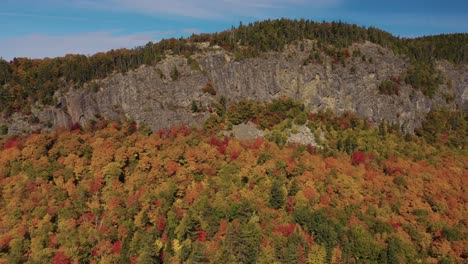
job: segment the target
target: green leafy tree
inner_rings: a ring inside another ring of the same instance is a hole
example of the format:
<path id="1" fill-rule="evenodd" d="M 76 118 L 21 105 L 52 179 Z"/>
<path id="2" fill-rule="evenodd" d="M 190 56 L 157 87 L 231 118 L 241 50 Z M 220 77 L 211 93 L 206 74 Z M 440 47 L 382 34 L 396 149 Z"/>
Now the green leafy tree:
<path id="1" fill-rule="evenodd" d="M 401 238 L 395 237 L 391 237 L 388 242 L 387 251 L 387 263 L 391 264 L 410 263 L 418 263 L 417 255 L 414 249 L 408 244 L 404 242 Z"/>
<path id="2" fill-rule="evenodd" d="M 377 263 L 381 249 L 375 242 L 375 241 L 371 234 L 363 228 L 359 226 L 355 226 L 350 229 L 348 236 L 348 240 L 345 246 L 345 251 L 354 259 L 358 262 Z"/>

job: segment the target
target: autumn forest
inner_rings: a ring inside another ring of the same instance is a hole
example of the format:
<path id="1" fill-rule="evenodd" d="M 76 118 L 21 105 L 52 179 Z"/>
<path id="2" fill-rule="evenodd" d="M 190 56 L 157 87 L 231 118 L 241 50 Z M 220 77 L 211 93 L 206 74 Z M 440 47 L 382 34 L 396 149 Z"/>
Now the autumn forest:
<path id="1" fill-rule="evenodd" d="M 374 125 L 350 113 L 337 116 L 330 111 L 310 113 L 300 103 L 283 97 L 269 104 L 246 101 L 235 104 L 219 104 L 203 128 L 179 126 L 152 132 L 143 125 L 128 121 L 114 121 L 100 120 L 84 127 L 76 125 L 72 129 L 26 136 L 5 136 L 0 144 L 0 263 L 312 263 L 462 263 L 468 256 L 466 186 L 467 186 L 466 117 L 443 109 L 431 112 L 422 127 L 414 134 L 405 134 L 398 126 L 385 123 Z M 325 135 L 318 146 L 287 143 L 285 132 L 306 125 L 313 133 Z M 226 132 L 231 126 L 249 121 L 268 132 L 265 137 L 241 141 Z"/>

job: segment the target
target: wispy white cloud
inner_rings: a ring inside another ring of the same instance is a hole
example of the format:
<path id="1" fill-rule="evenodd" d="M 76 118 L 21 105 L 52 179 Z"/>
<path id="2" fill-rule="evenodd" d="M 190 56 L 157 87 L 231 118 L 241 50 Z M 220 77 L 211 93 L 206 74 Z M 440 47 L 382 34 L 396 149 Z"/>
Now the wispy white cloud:
<path id="1" fill-rule="evenodd" d="M 21 17 L 38 18 L 51 19 L 60 20 L 64 20 L 83 21 L 88 19 L 84 17 L 68 16 L 64 16 L 44 15 L 30 13 L 12 12 L 0 12 L 0 16 L 13 17 Z"/>
<path id="2" fill-rule="evenodd" d="M 67 54 L 77 54 L 75 53 L 90 55 L 98 52 L 121 48 L 132 48 L 138 46 L 144 45 L 150 41 L 159 41 L 163 36 L 172 35 L 177 31 L 156 31 L 122 35 L 117 31 L 110 31 L 108 32 L 90 32 L 65 35 L 56 35 L 36 34 L 0 39 L 0 56 L 8 60 L 14 57 L 21 57 L 38 58 L 63 56 Z"/>
<path id="3" fill-rule="evenodd" d="M 173 15 L 187 17 L 210 19 L 221 19 L 233 16 L 260 17 L 264 17 L 268 11 L 275 10 L 301 8 L 307 7 L 310 8 L 319 8 L 336 6 L 344 0 L 219 0 L 217 1 L 207 0 L 111 0 L 91 1 L 93 0 L 76 0 L 71 2 L 73 5 L 85 8 L 110 10 L 130 11 L 148 14 L 167 15 Z"/>

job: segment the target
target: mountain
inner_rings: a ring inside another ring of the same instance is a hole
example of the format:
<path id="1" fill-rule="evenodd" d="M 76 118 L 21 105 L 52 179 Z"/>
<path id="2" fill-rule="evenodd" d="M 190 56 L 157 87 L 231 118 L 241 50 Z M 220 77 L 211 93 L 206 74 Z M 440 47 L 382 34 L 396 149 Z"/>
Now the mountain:
<path id="1" fill-rule="evenodd" d="M 467 110 L 467 88 L 468 34 L 453 34 L 410 39 L 397 38 L 381 30 L 336 22 L 332 23 L 317 23 L 303 20 L 297 21 L 283 19 L 244 25 L 220 33 L 194 35 L 187 39 L 171 39 L 130 50 L 116 50 L 91 56 L 71 55 L 61 58 L 38 60 L 17 58 L 10 62 L 0 62 L 0 110 L 4 114 L 0 120 L 11 134 L 38 130 L 49 131 L 58 127 L 70 127 L 76 123 L 84 126 L 102 117 L 116 120 L 124 118 L 148 125 L 154 130 L 176 124 L 200 125 L 210 117 L 210 108 L 223 96 L 229 103 L 248 99 L 267 102 L 285 96 L 301 101 L 310 110 L 330 109 L 337 113 L 354 112 L 374 123 L 385 122 L 401 125 L 404 131 L 412 132 L 421 125 L 427 113 L 438 107 L 460 110 Z M 192 112 L 192 104 L 198 105 L 198 111 Z"/>
<path id="2" fill-rule="evenodd" d="M 18 58 L 10 62 L 0 61 L 0 101 L 0 263 L 320 263 L 466 263 L 468 258 L 467 153 L 467 34 L 442 35 L 415 39 L 401 39 L 379 30 L 340 23 L 316 23 L 308 21 L 275 20 L 260 22 L 219 33 L 195 35 L 187 39 L 171 39 L 130 50 L 118 50 L 89 56 L 71 55 L 61 58 L 34 60 Z"/>

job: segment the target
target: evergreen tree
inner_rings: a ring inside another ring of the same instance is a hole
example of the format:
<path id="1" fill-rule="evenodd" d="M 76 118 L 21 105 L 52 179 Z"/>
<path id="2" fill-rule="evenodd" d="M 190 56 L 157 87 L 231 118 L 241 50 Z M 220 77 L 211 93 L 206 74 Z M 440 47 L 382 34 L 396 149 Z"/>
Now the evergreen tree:
<path id="1" fill-rule="evenodd" d="M 284 204 L 285 200 L 282 187 L 284 186 L 277 180 L 273 182 L 270 193 L 270 198 L 269 203 L 272 208 L 277 209 L 281 208 Z"/>
<path id="2" fill-rule="evenodd" d="M 193 243 L 192 248 L 192 252 L 190 260 L 192 264 L 203 263 L 207 263 L 209 262 L 206 255 L 205 250 L 205 246 L 203 243 L 196 241 L 198 242 Z"/>

